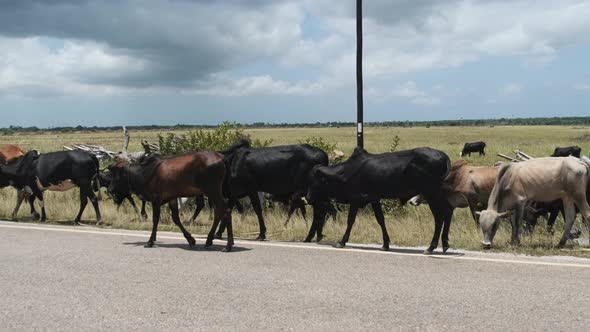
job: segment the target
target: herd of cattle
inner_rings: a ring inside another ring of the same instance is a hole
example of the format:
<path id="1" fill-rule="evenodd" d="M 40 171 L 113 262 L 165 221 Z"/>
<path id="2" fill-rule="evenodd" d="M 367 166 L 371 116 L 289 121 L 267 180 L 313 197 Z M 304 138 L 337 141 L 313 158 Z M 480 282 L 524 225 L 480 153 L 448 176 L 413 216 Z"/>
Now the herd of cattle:
<path id="1" fill-rule="evenodd" d="M 359 209 L 370 204 L 383 235 L 383 249 L 387 251 L 390 243 L 381 203 L 381 199 L 398 199 L 404 204 L 408 201 L 415 205 L 427 202 L 434 218 L 434 235 L 426 253 L 433 253 L 442 235 L 443 253 L 449 249 L 449 232 L 454 208 L 469 208 L 475 222 L 482 230 L 484 248 L 490 248 L 501 218 L 512 216 L 512 244 L 518 245 L 522 221 L 532 228 L 540 215 L 551 214 L 548 225 L 550 231 L 557 215 L 561 210 L 565 221 L 564 233 L 558 245 L 562 246 L 573 236 L 572 227 L 578 210 L 586 221 L 590 221 L 589 191 L 590 159 L 580 156 L 580 147 L 557 148 L 551 157 L 499 164 L 491 167 L 473 166 L 463 159 L 452 162 L 444 152 L 430 148 L 419 148 L 391 153 L 373 154 L 357 147 L 347 161 L 329 166 L 327 153 L 318 148 L 303 144 L 254 148 L 245 140 L 240 140 L 224 151 L 195 151 L 183 155 L 166 157 L 150 153 L 132 162 L 123 154 L 106 170 L 100 170 L 98 160 L 94 155 L 81 151 L 61 151 L 41 154 L 34 150 L 26 152 L 11 144 L 0 148 L 0 187 L 12 186 L 19 190 L 17 204 L 13 212 L 14 219 L 22 202 L 27 198 L 34 218 L 46 219 L 43 195 L 44 190 L 63 191 L 76 187 L 80 187 L 80 208 L 74 222 L 78 223 L 89 200 L 93 205 L 98 223 L 102 222 L 96 191 L 100 197 L 100 187 L 105 187 L 118 206 L 128 199 L 135 206 L 132 195 L 137 196 L 144 202 L 141 213 L 145 214 L 145 202 L 151 202 L 153 229 L 146 246 L 154 245 L 162 205 L 168 204 L 174 223 L 179 227 L 191 247 L 195 245 L 195 240 L 182 224 L 179 215 L 179 202 L 181 198 L 195 197 L 198 204 L 193 220 L 203 208 L 205 195 L 214 211 L 213 221 L 205 246 L 211 246 L 215 237 L 219 238 L 227 229 L 227 244 L 223 251 L 230 251 L 234 243 L 231 213 L 232 208 L 242 209 L 239 199 L 249 197 L 258 219 L 260 229 L 258 240 L 266 239 L 266 228 L 258 193 L 263 192 L 290 206 L 289 217 L 294 210 L 308 204 L 313 207 L 313 220 L 305 241 L 321 240 L 323 225 L 335 202 L 349 205 L 347 228 L 338 246 L 343 248 L 348 240 Z M 466 143 L 460 156 L 476 152 L 484 154 L 485 142 Z M 35 211 L 34 201 L 39 200 L 41 216 Z"/>

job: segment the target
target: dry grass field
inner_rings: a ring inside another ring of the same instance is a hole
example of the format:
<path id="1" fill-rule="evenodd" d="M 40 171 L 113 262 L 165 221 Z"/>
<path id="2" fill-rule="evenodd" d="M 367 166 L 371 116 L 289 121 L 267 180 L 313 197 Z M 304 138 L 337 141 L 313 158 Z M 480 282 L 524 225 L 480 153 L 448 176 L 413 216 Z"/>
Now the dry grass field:
<path id="1" fill-rule="evenodd" d="M 453 160 L 457 158 L 464 142 L 482 140 L 487 142 L 487 153 L 485 157 L 473 156 L 467 159 L 476 165 L 490 165 L 499 160 L 495 153 L 501 152 L 512 156 L 513 149 L 519 149 L 533 156 L 548 156 L 556 146 L 579 145 L 587 156 L 590 146 L 590 127 L 555 126 L 507 127 L 424 127 L 402 128 L 369 127 L 365 129 L 365 148 L 371 152 L 387 152 L 395 135 L 401 138 L 399 149 L 428 146 L 445 151 Z M 63 134 L 18 134 L 0 137 L 0 144 L 16 144 L 26 149 L 35 149 L 45 152 L 61 150 L 63 145 L 78 143 L 98 144 L 115 151 L 120 150 L 122 142 L 122 132 L 80 132 Z M 409 246 L 426 246 L 431 238 L 434 226 L 428 207 L 422 206 L 417 208 L 407 206 L 397 212 L 386 216 L 386 223 L 394 245 Z M 251 129 L 247 131 L 252 137 L 262 139 L 273 139 L 273 145 L 296 143 L 310 136 L 320 136 L 329 142 L 334 143 L 348 155 L 356 144 L 355 128 L 287 128 L 283 129 Z M 496 251 L 521 252 L 533 254 L 551 254 L 585 256 L 590 258 L 590 249 L 572 245 L 562 251 L 553 247 L 561 234 L 560 222 L 552 242 L 542 227 L 538 227 L 532 237 L 523 237 L 521 248 L 511 248 L 509 244 L 509 224 L 505 223 L 500 229 L 495 241 Z M 296 215 L 287 227 L 283 226 L 286 214 L 280 207 L 266 211 L 268 239 L 295 241 L 303 240 L 307 232 L 307 227 L 301 217 Z M 451 227 L 450 242 L 452 248 L 480 250 L 480 236 L 467 210 L 457 210 Z M 78 205 L 77 190 L 64 193 L 46 193 L 46 210 L 51 223 L 70 223 L 77 213 Z M 119 209 L 106 197 L 100 204 L 106 227 L 138 229 L 150 229 L 151 223 L 141 222 L 127 203 Z M 358 243 L 381 243 L 381 233 L 369 208 L 359 214 L 350 241 Z M 249 212 L 242 216 L 234 212 L 234 227 L 237 237 L 255 238 L 258 228 L 255 216 Z M 325 226 L 326 241 L 338 241 L 344 232 L 346 213 L 340 213 L 335 221 L 329 220 Z M 8 219 L 14 206 L 16 192 L 11 187 L 0 190 L 0 218 Z M 140 140 L 156 141 L 159 132 L 155 131 L 131 132 L 130 151 L 141 151 Z M 204 235 L 210 227 L 209 212 L 205 209 L 196 224 L 189 227 L 190 232 Z M 19 220 L 30 221 L 28 207 L 23 206 L 19 214 Z M 94 219 L 94 212 L 89 204 L 83 219 L 91 223 Z M 167 230 L 176 230 L 167 216 L 160 227 Z M 183 220 L 188 220 L 192 211 L 183 211 Z M 586 238 L 588 232 L 583 227 Z"/>

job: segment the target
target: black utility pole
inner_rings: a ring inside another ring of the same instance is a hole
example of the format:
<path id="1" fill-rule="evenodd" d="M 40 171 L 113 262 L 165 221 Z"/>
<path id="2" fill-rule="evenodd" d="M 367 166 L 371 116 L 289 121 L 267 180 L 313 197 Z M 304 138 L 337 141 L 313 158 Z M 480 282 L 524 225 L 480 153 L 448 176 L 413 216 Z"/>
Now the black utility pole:
<path id="1" fill-rule="evenodd" d="M 357 0 L 356 4 L 357 8 L 356 15 L 357 41 L 356 71 L 357 89 L 357 147 L 363 147 L 363 92 L 362 57 L 362 0 Z"/>

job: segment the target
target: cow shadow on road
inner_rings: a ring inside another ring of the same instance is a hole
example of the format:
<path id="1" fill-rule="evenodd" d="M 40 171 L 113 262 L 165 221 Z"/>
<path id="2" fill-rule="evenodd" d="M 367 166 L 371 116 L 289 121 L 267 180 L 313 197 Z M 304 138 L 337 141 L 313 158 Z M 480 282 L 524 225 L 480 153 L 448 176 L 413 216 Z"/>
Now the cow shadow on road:
<path id="1" fill-rule="evenodd" d="M 340 249 L 346 252 L 347 248 L 351 249 L 367 251 L 374 251 L 386 253 L 404 254 L 411 255 L 438 256 L 464 256 L 464 253 L 448 251 L 444 254 L 441 249 L 431 254 L 424 254 L 426 248 L 405 248 L 395 247 L 388 249 L 390 250 L 384 251 L 378 247 L 372 247 L 361 245 L 348 244 L 343 248 Z M 322 242 L 316 244 L 322 246 L 327 246 L 337 248 L 337 242 Z"/>
<path id="2" fill-rule="evenodd" d="M 190 247 L 187 243 L 168 243 L 155 241 L 153 247 L 145 249 L 156 249 L 160 248 L 175 249 L 180 249 L 190 251 L 201 252 L 205 253 L 212 252 L 210 253 L 221 252 L 224 247 L 225 249 L 225 244 L 213 244 L 212 246 L 205 248 L 203 244 L 198 244 L 194 247 Z M 145 241 L 139 241 L 135 242 L 124 242 L 123 245 L 130 246 L 140 247 L 144 247 L 146 243 Z M 231 252 L 243 252 L 252 250 L 253 249 L 236 246 L 233 246 Z"/>

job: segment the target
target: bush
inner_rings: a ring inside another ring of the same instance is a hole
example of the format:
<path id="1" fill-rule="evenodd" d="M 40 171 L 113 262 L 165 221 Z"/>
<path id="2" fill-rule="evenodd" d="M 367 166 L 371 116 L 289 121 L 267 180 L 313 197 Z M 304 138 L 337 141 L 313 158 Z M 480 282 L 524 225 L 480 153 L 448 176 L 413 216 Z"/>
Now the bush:
<path id="1" fill-rule="evenodd" d="M 202 129 L 191 131 L 185 134 L 179 135 L 172 133 L 168 133 L 165 135 L 158 135 L 160 148 L 161 153 L 165 155 L 176 155 L 197 150 L 209 150 L 218 151 L 226 149 L 238 139 L 246 139 L 250 141 L 253 147 L 265 147 L 271 145 L 273 140 L 266 140 L 252 139 L 249 134 L 244 133 L 245 127 L 239 126 L 235 123 L 225 122 L 212 130 L 204 130 Z"/>
<path id="2" fill-rule="evenodd" d="M 389 150 L 390 152 L 394 152 L 398 149 L 401 139 L 398 135 L 394 136 L 390 145 L 390 149 Z"/>
<path id="3" fill-rule="evenodd" d="M 336 143 L 330 143 L 325 141 L 323 137 L 311 136 L 302 141 L 299 141 L 300 144 L 307 144 L 320 149 L 327 153 L 329 157 L 330 163 L 338 163 L 342 161 L 344 157 L 344 153 L 336 153 L 336 151 L 339 151 Z"/>

